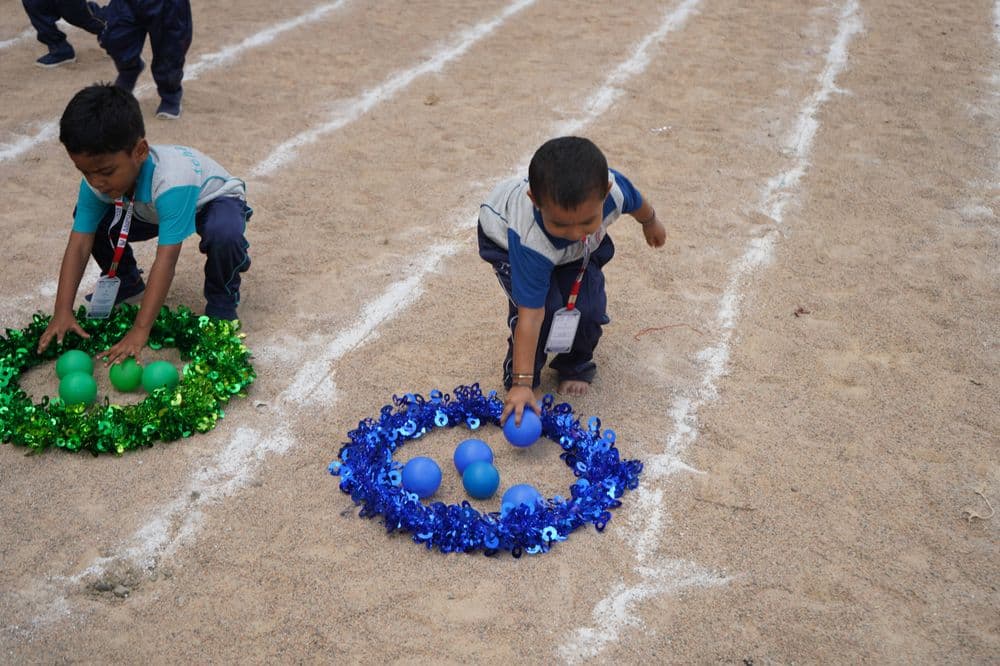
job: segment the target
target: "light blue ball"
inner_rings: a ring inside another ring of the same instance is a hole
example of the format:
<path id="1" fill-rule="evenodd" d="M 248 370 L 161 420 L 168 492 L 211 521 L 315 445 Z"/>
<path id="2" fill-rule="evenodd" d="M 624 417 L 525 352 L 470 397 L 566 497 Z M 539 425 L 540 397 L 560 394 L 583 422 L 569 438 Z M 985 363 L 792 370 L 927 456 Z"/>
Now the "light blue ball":
<path id="1" fill-rule="evenodd" d="M 513 509 L 522 504 L 534 507 L 543 500 L 541 494 L 532 486 L 528 484 L 519 484 L 510 487 L 503 495 L 501 501 L 501 513 L 504 515 Z"/>
<path id="2" fill-rule="evenodd" d="M 425 457 L 415 457 L 408 461 L 402 469 L 402 484 L 405 490 L 416 494 L 422 499 L 432 496 L 437 490 L 441 483 L 442 473 L 437 463 L 432 459 Z"/>
<path id="3" fill-rule="evenodd" d="M 462 477 L 463 486 L 471 497 L 482 500 L 492 497 L 498 488 L 500 479 L 499 473 L 491 463 L 484 461 L 473 461 L 466 467 Z"/>
<path id="4" fill-rule="evenodd" d="M 463 474 L 468 466 L 473 462 L 482 461 L 488 463 L 492 463 L 494 459 L 493 451 L 484 441 L 477 439 L 466 439 L 456 447 L 453 458 L 454 463 L 459 474 Z"/>
<path id="5" fill-rule="evenodd" d="M 503 431 L 506 437 L 511 444 L 517 447 L 527 447 L 533 445 L 538 439 L 542 432 L 542 427 L 541 420 L 535 412 L 529 409 L 523 410 L 520 427 L 515 424 L 515 414 L 509 415 L 503 427 Z"/>

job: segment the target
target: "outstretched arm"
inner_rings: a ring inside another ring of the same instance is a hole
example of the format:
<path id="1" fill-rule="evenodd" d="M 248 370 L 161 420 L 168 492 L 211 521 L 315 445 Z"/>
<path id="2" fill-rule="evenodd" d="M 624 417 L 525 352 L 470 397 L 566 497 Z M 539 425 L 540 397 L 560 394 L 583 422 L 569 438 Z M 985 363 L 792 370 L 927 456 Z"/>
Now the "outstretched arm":
<path id="1" fill-rule="evenodd" d="M 520 425 L 521 417 L 525 408 L 529 408 L 539 414 L 532 385 L 536 354 L 541 327 L 544 320 L 545 308 L 531 308 L 518 306 L 518 319 L 514 332 L 512 374 L 514 375 L 512 387 L 508 393 L 500 420 L 502 425 L 512 413 L 518 426 Z"/>
<path id="2" fill-rule="evenodd" d="M 649 202 L 644 200 L 642 205 L 637 209 L 630 213 L 642 227 L 644 236 L 648 245 L 652 247 L 661 247 L 665 244 L 666 238 L 666 230 L 662 223 L 658 220 L 655 209 Z"/>
<path id="3" fill-rule="evenodd" d="M 182 244 L 158 245 L 156 257 L 150 271 L 146 289 L 135 322 L 127 334 L 106 352 L 106 364 L 112 364 L 131 356 L 138 359 L 147 342 L 153 325 L 165 301 L 175 273 L 176 264 L 179 256 Z"/>
<path id="4" fill-rule="evenodd" d="M 73 332 L 84 338 L 90 337 L 80 326 L 75 317 L 73 307 L 77 291 L 89 258 L 95 235 L 73 231 L 70 235 L 60 269 L 53 318 L 40 339 L 37 351 L 41 354 L 54 339 L 61 344 L 66 333 Z"/>

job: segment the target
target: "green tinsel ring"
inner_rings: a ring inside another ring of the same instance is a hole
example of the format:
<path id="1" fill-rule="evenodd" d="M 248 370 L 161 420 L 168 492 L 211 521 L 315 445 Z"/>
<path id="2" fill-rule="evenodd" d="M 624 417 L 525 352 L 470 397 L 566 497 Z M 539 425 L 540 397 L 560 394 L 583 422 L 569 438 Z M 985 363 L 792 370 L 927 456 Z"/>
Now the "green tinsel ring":
<path id="1" fill-rule="evenodd" d="M 0 337 L 0 441 L 27 447 L 38 453 L 51 446 L 73 451 L 87 450 L 95 454 L 112 452 L 118 454 L 159 441 L 171 441 L 211 430 L 224 415 L 223 406 L 234 396 L 246 397 L 245 389 L 253 382 L 255 375 L 238 321 L 217 320 L 197 315 L 183 305 L 174 311 L 163 306 L 154 324 L 148 342 L 149 348 L 176 347 L 185 361 L 180 382 L 174 390 L 158 389 L 136 405 L 110 405 L 106 396 L 102 404 L 67 406 L 58 398 L 45 397 L 37 404 L 19 387 L 18 379 L 25 370 L 56 358 L 67 349 L 80 349 L 93 356 L 111 347 L 132 327 L 138 306 L 122 304 L 105 320 L 87 320 L 82 307 L 77 317 L 81 327 L 92 337 L 83 339 L 74 334 L 66 334 L 62 345 L 53 344 L 42 354 L 36 353 L 39 341 L 52 317 L 36 313 L 31 324 L 20 330 L 7 329 L 5 337 Z"/>

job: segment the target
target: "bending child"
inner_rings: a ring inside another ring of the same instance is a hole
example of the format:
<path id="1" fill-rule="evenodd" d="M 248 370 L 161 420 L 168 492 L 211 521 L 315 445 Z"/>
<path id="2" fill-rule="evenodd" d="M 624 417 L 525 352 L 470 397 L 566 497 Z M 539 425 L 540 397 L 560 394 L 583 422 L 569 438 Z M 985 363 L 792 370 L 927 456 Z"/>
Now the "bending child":
<path id="1" fill-rule="evenodd" d="M 533 389 L 539 385 L 541 372 L 549 353 L 556 354 L 550 365 L 559 375 L 558 393 L 573 396 L 584 395 L 596 372 L 594 352 L 608 318 L 603 267 L 614 255 L 614 245 L 606 230 L 623 212 L 631 215 L 640 223 L 647 245 L 658 248 L 665 244 L 666 231 L 653 208 L 623 174 L 608 168 L 605 156 L 592 141 L 577 136 L 552 139 L 538 148 L 529 165 L 528 179 L 512 178 L 499 184 L 480 208 L 478 231 L 480 256 L 492 265 L 508 300 L 508 322 L 511 332 L 503 365 L 503 383 L 508 391 L 501 422 L 513 413 L 518 424 L 526 406 L 538 412 Z"/>
<path id="2" fill-rule="evenodd" d="M 83 174 L 71 232 L 60 270 L 53 318 L 40 340 L 39 353 L 54 339 L 61 343 L 67 332 L 89 337 L 76 320 L 73 305 L 88 259 L 93 256 L 105 276 L 115 268 L 120 281 L 114 303 L 142 300 L 133 327 L 107 353 L 108 364 L 140 355 L 171 285 L 182 244 L 194 232 L 200 236 L 199 250 L 206 255 L 204 274 L 205 315 L 222 319 L 236 319 L 240 295 L 241 274 L 251 266 L 244 229 L 252 211 L 245 201 L 245 182 L 234 177 L 212 159 L 190 147 L 148 144 L 139 103 L 128 91 L 110 84 L 96 84 L 79 91 L 67 105 L 60 121 L 60 139 L 77 169 Z M 140 241 L 158 237 L 158 247 L 145 284 L 128 241 Z"/>

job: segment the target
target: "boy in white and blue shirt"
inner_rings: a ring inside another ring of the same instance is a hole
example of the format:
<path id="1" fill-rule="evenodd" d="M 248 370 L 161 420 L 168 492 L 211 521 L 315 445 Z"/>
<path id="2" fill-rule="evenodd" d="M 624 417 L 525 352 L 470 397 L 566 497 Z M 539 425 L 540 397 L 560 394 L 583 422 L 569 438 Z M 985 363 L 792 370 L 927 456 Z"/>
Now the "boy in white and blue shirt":
<path id="1" fill-rule="evenodd" d="M 82 90 L 70 101 L 60 121 L 60 139 L 83 178 L 80 185 L 73 226 L 60 271 L 53 319 L 40 340 L 39 351 L 45 349 L 54 337 L 59 343 L 68 331 L 87 337 L 75 318 L 72 306 L 89 257 L 93 256 L 105 276 L 112 267 L 116 245 L 130 215 L 115 215 L 127 204 L 131 217 L 127 240 L 116 267 L 120 282 L 116 302 L 142 300 L 133 328 L 107 352 L 109 364 L 130 356 L 138 357 L 170 288 L 182 243 L 195 232 L 200 236 L 199 250 L 206 255 L 204 288 L 206 316 L 222 319 L 236 319 L 240 296 L 241 274 L 251 266 L 244 229 L 252 211 L 246 203 L 245 184 L 206 155 L 185 146 L 151 145 L 146 140 L 140 107 L 132 94 L 117 86 L 98 83 Z M 145 240 L 158 237 L 156 257 L 144 283 L 129 242 Z"/>
<path id="2" fill-rule="evenodd" d="M 561 320 L 559 310 L 578 310 L 574 332 L 569 333 L 566 352 L 557 353 L 550 366 L 558 372 L 560 393 L 573 396 L 584 395 L 596 372 L 593 354 L 607 320 L 603 267 L 614 255 L 614 246 L 607 229 L 621 214 L 630 214 L 640 223 L 647 245 L 660 248 L 665 243 L 666 231 L 653 208 L 623 174 L 608 168 L 605 156 L 590 140 L 578 137 L 562 137 L 548 141 L 537 150 L 530 163 L 528 179 L 516 178 L 501 182 L 480 207 L 478 231 L 480 257 L 491 264 L 508 298 L 508 324 L 511 330 L 502 378 L 508 393 L 501 421 L 513 412 L 518 422 L 525 406 L 537 411 L 533 393 L 547 358 L 546 348 L 554 318 Z"/>

